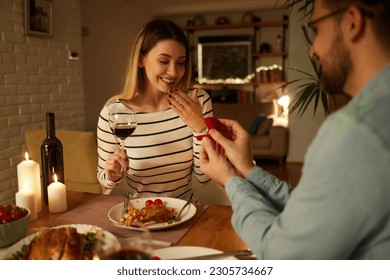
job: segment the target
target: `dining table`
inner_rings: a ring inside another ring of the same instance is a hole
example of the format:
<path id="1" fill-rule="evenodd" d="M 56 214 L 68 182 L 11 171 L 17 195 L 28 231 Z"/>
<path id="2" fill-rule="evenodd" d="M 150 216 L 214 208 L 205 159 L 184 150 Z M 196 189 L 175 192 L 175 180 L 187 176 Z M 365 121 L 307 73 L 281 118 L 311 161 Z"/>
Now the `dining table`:
<path id="1" fill-rule="evenodd" d="M 196 246 L 209 248 L 225 252 L 240 250 L 249 250 L 248 246 L 237 234 L 231 224 L 231 219 L 233 211 L 231 205 L 214 205 L 194 203 L 196 210 L 196 214 L 190 219 L 178 225 L 158 230 L 150 230 L 151 238 L 164 246 Z M 123 238 L 132 237 L 140 233 L 139 231 L 116 226 L 109 218 L 108 213 L 111 208 L 123 202 L 123 196 L 119 195 L 110 195 L 80 192 L 74 191 L 67 191 L 67 211 L 60 213 L 50 213 L 47 205 L 43 204 L 42 209 L 36 220 L 30 222 L 27 234 L 36 232 L 43 228 L 57 226 L 72 224 L 85 224 L 98 226 L 111 233 L 118 238 Z M 241 258 L 246 260 L 255 259 L 254 255 Z"/>

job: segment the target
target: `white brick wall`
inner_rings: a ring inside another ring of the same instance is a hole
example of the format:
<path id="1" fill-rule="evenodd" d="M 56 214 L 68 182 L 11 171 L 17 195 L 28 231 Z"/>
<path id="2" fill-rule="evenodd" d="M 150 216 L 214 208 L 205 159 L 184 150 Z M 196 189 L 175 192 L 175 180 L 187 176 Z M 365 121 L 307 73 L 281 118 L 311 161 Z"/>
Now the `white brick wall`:
<path id="1" fill-rule="evenodd" d="M 25 150 L 24 131 L 28 128 L 45 128 L 45 115 L 48 110 L 56 113 L 56 128 L 81 130 L 85 130 L 85 120 L 82 59 L 78 61 L 68 61 L 68 50 L 77 51 L 82 58 L 81 15 L 80 0 L 53 0 L 53 36 L 49 37 L 41 36 L 26 36 L 24 25 L 24 0 L 0 0 L 0 145 L 0 203 L 13 203 L 17 185 L 16 167 L 23 159 Z"/>

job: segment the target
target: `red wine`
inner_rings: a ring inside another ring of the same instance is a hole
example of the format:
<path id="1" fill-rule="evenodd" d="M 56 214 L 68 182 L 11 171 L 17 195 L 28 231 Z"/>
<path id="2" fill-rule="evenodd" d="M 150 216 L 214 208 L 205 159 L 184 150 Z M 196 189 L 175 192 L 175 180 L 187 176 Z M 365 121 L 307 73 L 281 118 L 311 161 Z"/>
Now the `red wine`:
<path id="1" fill-rule="evenodd" d="M 56 137 L 55 132 L 55 114 L 50 112 L 46 114 L 46 123 L 47 137 L 41 145 L 41 162 L 42 176 L 43 194 L 44 202 L 48 205 L 48 192 L 47 188 L 54 180 L 54 174 L 58 175 L 57 176 L 57 181 L 65 184 L 64 169 L 63 153 L 63 149 L 61 141 Z"/>
<path id="2" fill-rule="evenodd" d="M 105 256 L 101 257 L 101 259 L 106 260 L 150 260 L 151 258 L 149 255 L 143 252 L 135 250 L 120 250 L 113 253 L 111 253 Z"/>
<path id="3" fill-rule="evenodd" d="M 134 132 L 136 128 L 135 126 L 130 125 L 128 126 L 114 126 L 113 129 L 113 133 L 118 137 L 123 140 L 124 140 Z"/>

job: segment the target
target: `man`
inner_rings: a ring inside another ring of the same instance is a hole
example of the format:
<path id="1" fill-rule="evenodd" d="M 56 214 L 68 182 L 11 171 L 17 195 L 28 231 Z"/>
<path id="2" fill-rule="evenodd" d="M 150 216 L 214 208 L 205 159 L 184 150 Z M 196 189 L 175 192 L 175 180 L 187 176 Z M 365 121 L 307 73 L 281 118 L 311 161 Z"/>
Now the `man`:
<path id="1" fill-rule="evenodd" d="M 347 106 L 327 118 L 307 151 L 300 181 L 293 191 L 288 185 L 253 164 L 248 133 L 235 121 L 221 120 L 226 127 L 233 130 L 233 137 L 226 138 L 216 130 L 209 131 L 212 138 L 224 148 L 226 154 L 222 155 L 215 151 L 211 140 L 204 138 L 201 153 L 201 169 L 214 180 L 225 187 L 233 206 L 232 222 L 235 229 L 259 259 L 390 259 L 390 147 L 390 115 L 388 111 L 390 104 L 390 1 L 316 0 L 311 20 L 305 27 L 305 34 L 311 45 L 310 54 L 321 62 L 323 75 L 320 87 L 331 93 L 344 92 L 353 97 Z"/>

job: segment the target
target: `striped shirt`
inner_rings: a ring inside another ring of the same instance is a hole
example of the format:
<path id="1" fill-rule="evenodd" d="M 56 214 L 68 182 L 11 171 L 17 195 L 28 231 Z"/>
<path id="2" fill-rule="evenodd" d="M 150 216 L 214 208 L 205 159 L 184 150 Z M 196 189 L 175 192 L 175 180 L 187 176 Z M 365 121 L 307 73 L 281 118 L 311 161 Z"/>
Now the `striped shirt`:
<path id="1" fill-rule="evenodd" d="M 125 146 L 129 160 L 130 170 L 123 180 L 127 180 L 127 185 L 133 197 L 141 197 L 156 196 L 180 198 L 187 200 L 192 199 L 193 193 L 191 186 L 192 171 L 196 179 L 202 184 L 208 182 L 209 178 L 200 170 L 199 161 L 199 151 L 202 143 L 197 140 L 191 128 L 186 125 L 175 112 L 170 109 L 158 112 L 137 112 L 137 127 L 134 133 L 126 139 Z M 107 158 L 119 148 L 116 139 L 109 126 L 107 105 L 101 111 L 98 122 L 97 130 L 98 150 L 98 165 L 97 176 L 100 183 L 105 189 L 105 194 L 109 194 L 119 183 L 108 180 L 104 169 Z M 204 117 L 212 116 L 212 104 L 210 96 L 204 90 L 198 90 L 198 99 L 202 105 Z"/>

